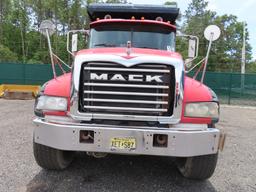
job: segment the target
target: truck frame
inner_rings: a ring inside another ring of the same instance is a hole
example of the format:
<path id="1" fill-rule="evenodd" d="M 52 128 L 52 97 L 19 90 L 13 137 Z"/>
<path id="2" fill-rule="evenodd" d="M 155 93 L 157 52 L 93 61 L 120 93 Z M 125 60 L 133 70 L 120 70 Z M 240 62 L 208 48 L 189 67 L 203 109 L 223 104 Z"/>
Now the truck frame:
<path id="1" fill-rule="evenodd" d="M 139 5 L 91 4 L 88 8 L 88 13 L 91 19 L 90 30 L 78 30 L 72 31 L 68 34 L 68 51 L 73 55 L 74 59 L 70 72 L 57 77 L 54 71 L 54 78 L 43 85 L 35 101 L 35 117 L 33 121 L 36 125 L 33 138 L 34 154 L 36 162 L 43 168 L 51 170 L 63 170 L 72 162 L 75 151 L 83 151 L 97 158 L 104 157 L 108 154 L 139 155 L 150 155 L 175 157 L 177 165 L 182 175 L 191 179 L 208 179 L 213 173 L 216 166 L 219 150 L 223 149 L 225 137 L 215 126 L 219 119 L 219 103 L 215 93 L 201 82 L 187 76 L 186 67 L 181 55 L 175 51 L 176 35 L 175 21 L 179 13 L 179 9 L 172 6 Z M 88 49 L 77 51 L 77 35 L 80 31 L 88 37 Z M 41 29 L 48 39 L 52 61 L 54 69 L 56 58 L 63 62 L 51 51 L 50 38 L 53 29 L 45 24 Z M 198 46 L 198 39 L 192 36 L 188 36 L 193 43 L 192 49 L 196 50 Z M 205 71 L 210 51 L 210 47 L 202 66 Z M 72 38 L 72 50 L 70 50 L 69 39 L 70 33 L 74 34 Z M 214 39 L 214 33 L 211 32 L 210 45 Z M 191 55 L 197 56 L 195 52 Z M 190 58 L 190 62 L 195 59 Z"/>

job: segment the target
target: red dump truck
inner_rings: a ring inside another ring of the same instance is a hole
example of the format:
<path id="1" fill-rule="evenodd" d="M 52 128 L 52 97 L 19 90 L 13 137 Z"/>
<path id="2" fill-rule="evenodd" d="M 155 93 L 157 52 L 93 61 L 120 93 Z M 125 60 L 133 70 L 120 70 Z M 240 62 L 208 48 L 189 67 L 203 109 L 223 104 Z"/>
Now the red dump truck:
<path id="1" fill-rule="evenodd" d="M 43 85 L 35 103 L 35 127 L 33 139 L 34 156 L 37 163 L 43 168 L 52 170 L 63 170 L 72 162 L 75 151 L 82 151 L 97 158 L 104 157 L 108 154 L 139 155 L 170 156 L 175 158 L 179 169 L 183 176 L 193 179 L 208 179 L 213 173 L 216 166 L 219 150 L 223 148 L 225 136 L 215 126 L 219 119 L 219 104 L 216 94 L 208 87 L 201 82 L 187 76 L 187 67 L 181 55 L 175 51 L 177 32 L 175 21 L 179 14 L 179 8 L 172 6 L 138 5 L 122 5 L 90 4 L 87 9 L 91 21 L 89 30 L 73 30 L 68 33 L 68 43 L 67 48 L 74 60 L 71 66 L 71 71 L 60 76 L 54 78 Z M 41 25 L 41 31 L 48 39 L 53 68 L 59 58 L 51 50 L 50 39 L 53 29 L 49 21 Z M 207 57 L 201 61 L 204 76 L 212 41 L 216 40 L 219 32 L 212 25 L 205 33 L 210 42 Z M 189 41 L 189 59 L 185 61 L 191 64 L 197 55 L 198 43 L 198 38 L 188 35 L 184 35 Z M 77 52 L 77 33 L 83 33 L 87 38 L 87 47 Z M 69 37 L 72 33 L 72 50 L 70 48 Z"/>

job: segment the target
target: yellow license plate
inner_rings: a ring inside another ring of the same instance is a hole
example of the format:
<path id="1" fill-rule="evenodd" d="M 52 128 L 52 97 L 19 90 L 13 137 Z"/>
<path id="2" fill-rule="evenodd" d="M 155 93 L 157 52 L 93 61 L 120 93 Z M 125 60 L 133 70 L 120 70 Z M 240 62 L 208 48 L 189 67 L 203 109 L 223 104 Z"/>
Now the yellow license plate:
<path id="1" fill-rule="evenodd" d="M 111 148 L 124 149 L 135 149 L 136 147 L 136 142 L 135 138 L 112 138 L 111 141 Z"/>

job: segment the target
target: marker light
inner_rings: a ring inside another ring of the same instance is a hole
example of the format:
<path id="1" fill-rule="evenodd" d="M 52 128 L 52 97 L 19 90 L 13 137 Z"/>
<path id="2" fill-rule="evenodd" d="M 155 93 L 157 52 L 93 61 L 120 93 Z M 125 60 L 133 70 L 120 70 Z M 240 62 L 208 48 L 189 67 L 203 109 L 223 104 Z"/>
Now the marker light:
<path id="1" fill-rule="evenodd" d="M 112 18 L 111 15 L 107 14 L 108 15 L 105 15 L 104 19 L 111 19 Z"/>
<path id="2" fill-rule="evenodd" d="M 157 21 L 163 22 L 163 18 L 161 17 L 157 17 L 156 20 Z"/>

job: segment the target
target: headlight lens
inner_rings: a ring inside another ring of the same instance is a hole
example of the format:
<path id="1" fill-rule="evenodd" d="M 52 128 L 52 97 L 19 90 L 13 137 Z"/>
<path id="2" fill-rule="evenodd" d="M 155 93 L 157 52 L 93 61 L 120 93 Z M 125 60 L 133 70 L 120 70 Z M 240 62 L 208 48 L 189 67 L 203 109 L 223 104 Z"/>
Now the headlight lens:
<path id="1" fill-rule="evenodd" d="M 196 103 L 190 103 L 186 104 L 185 110 L 185 114 L 183 114 L 187 117 L 195 117 L 212 118 L 218 118 L 219 116 L 219 107 L 218 103 L 214 102 L 200 102 Z"/>
<path id="2" fill-rule="evenodd" d="M 37 110 L 45 110 L 62 111 L 66 111 L 67 109 L 67 98 L 61 97 L 44 96 L 40 96 L 38 99 L 38 101 L 36 107 Z"/>

